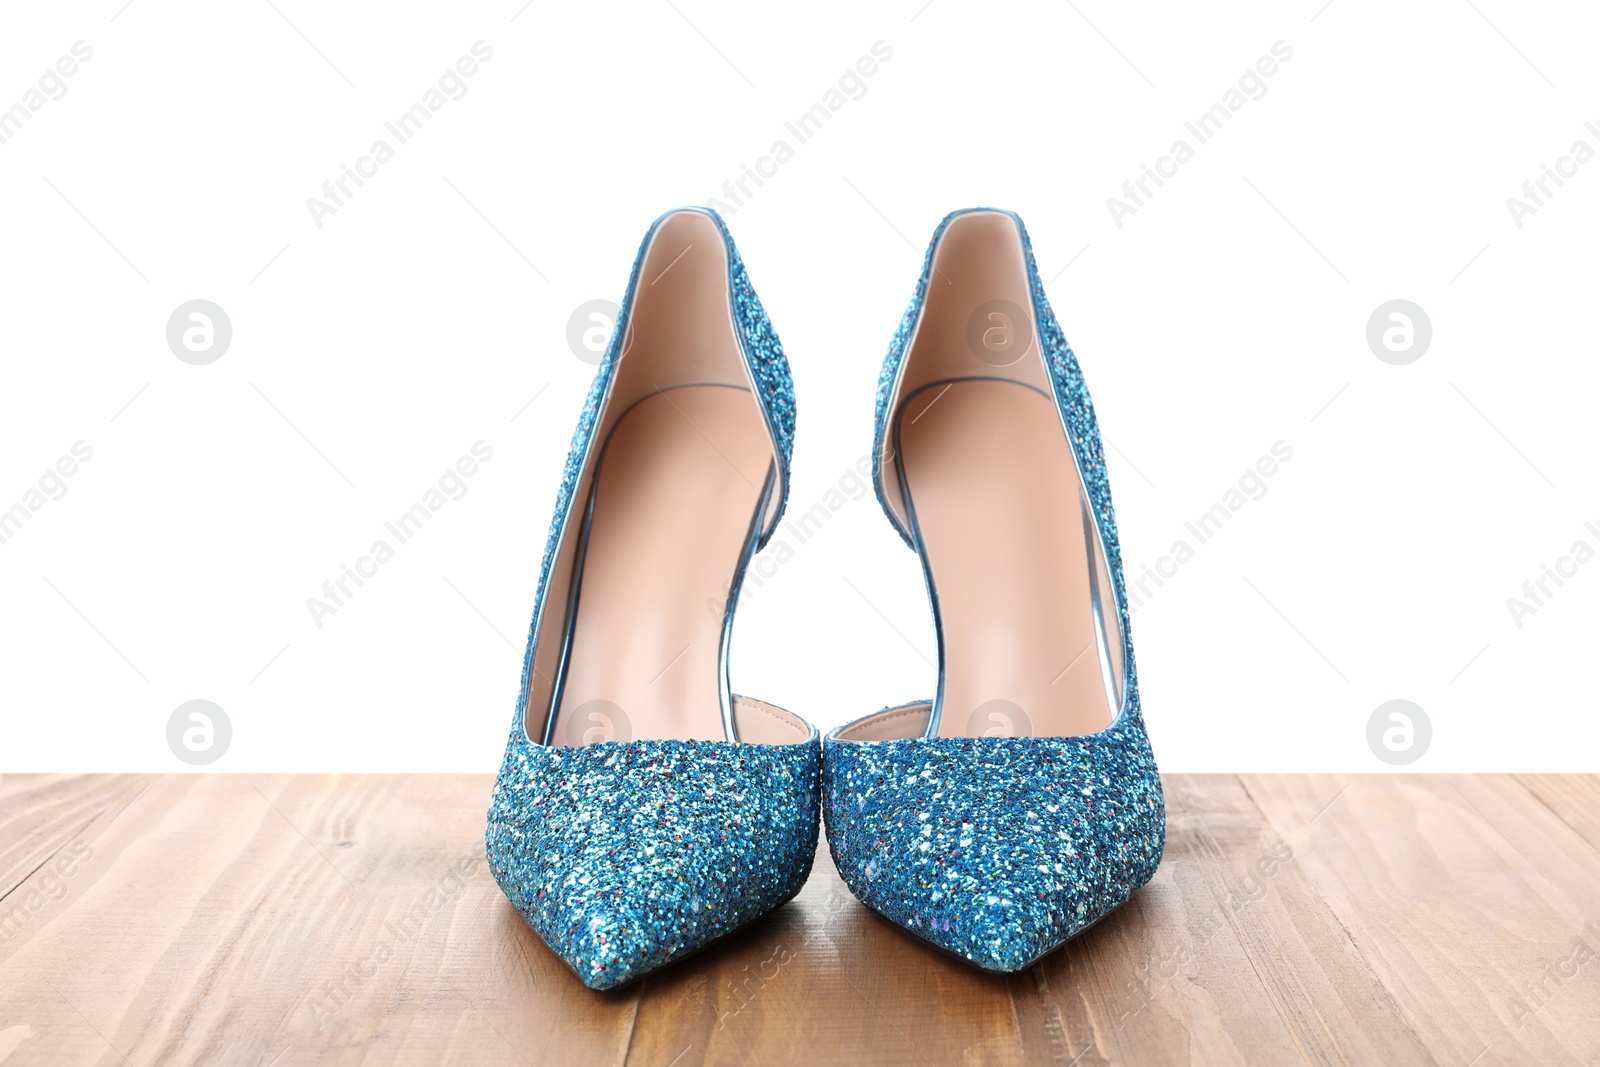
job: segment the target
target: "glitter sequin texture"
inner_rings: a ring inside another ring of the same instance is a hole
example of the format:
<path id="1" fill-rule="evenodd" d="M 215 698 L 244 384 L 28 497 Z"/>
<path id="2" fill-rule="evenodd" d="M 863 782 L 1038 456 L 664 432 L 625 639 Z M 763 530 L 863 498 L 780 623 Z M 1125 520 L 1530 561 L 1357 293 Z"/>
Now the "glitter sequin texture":
<path id="1" fill-rule="evenodd" d="M 515 736 L 489 811 L 487 850 L 490 866 L 505 895 L 552 950 L 592 989 L 612 988 L 657 969 L 733 931 L 795 896 L 809 873 L 818 838 L 818 741 L 784 746 L 672 740 L 599 743 L 577 748 L 545 747 Z"/>
<path id="2" fill-rule="evenodd" d="M 1021 234 L 1040 341 L 1061 415 L 1101 530 L 1120 615 L 1126 679 L 1124 705 L 1113 724 L 1092 736 L 1045 738 L 923 738 L 870 742 L 837 740 L 837 730 L 825 740 L 823 803 L 830 848 L 843 878 L 858 898 L 904 928 L 987 969 L 1019 970 L 1103 916 L 1151 879 L 1163 853 L 1165 822 L 1161 784 L 1142 718 L 1118 535 L 1097 422 L 1084 377 L 1046 298 L 1025 227 L 1015 214 L 1003 211 L 1015 221 Z M 922 310 L 935 249 L 957 211 L 943 219 L 930 244 L 915 292 L 887 354 L 878 385 L 875 454 L 882 455 L 895 382 Z M 908 545 L 913 543 L 886 503 L 880 467 L 874 478 L 881 505 Z"/>
<path id="3" fill-rule="evenodd" d="M 830 849 L 843 880 L 863 903 L 915 934 L 988 970 L 1018 971 L 1109 912 L 1150 879 L 1161 857 L 1164 834 L 1163 801 L 1155 764 L 1138 716 L 1124 714 L 1111 728 L 1089 737 L 1031 738 L 923 738 L 870 742 L 828 741 L 825 748 L 823 799 Z"/>
<path id="4" fill-rule="evenodd" d="M 579 481 L 590 459 L 596 428 L 617 367 L 642 263 L 659 219 L 639 247 L 617 322 L 574 432 L 543 560 L 512 729 L 488 816 L 485 850 L 498 883 L 525 920 L 586 985 L 599 989 L 615 987 L 661 967 L 737 929 L 795 896 L 809 873 L 818 838 L 820 743 L 816 736 L 792 746 L 668 740 L 605 742 L 574 748 L 545 747 L 528 739 L 523 722 L 541 610 Z M 689 208 L 713 219 L 726 247 L 734 324 L 775 446 L 786 497 L 795 423 L 794 387 L 783 351 L 721 218 L 707 209 Z"/>

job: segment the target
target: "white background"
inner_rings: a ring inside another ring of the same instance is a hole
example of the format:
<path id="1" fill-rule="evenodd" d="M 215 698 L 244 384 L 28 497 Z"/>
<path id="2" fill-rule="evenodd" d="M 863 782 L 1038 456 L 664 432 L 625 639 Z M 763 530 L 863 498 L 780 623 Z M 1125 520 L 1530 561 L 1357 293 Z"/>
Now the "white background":
<path id="1" fill-rule="evenodd" d="M 187 770 L 166 747 L 167 716 L 197 697 L 225 708 L 235 736 L 215 770 L 494 771 L 509 725 L 541 552 L 567 443 L 592 371 L 566 345 L 567 317 L 585 300 L 620 297 L 639 237 L 662 209 L 706 201 L 751 164 L 879 40 L 894 51 L 851 102 L 727 220 L 794 365 L 800 413 L 791 515 L 818 502 L 870 448 L 874 381 L 934 225 L 950 208 L 993 203 L 1025 216 L 1054 304 L 1095 390 L 1130 572 L 1155 561 L 1279 439 L 1294 459 L 1134 617 L 1147 721 L 1164 770 L 1385 770 L 1364 739 L 1373 708 L 1400 697 L 1426 708 L 1435 736 L 1415 770 L 1600 770 L 1593 677 L 1600 561 L 1585 566 L 1518 628 L 1505 602 L 1596 523 L 1594 292 L 1600 160 L 1583 168 L 1519 229 L 1505 203 L 1600 119 L 1592 9 L 1486 0 L 1207 5 L 831 4 L 788 8 L 657 0 L 613 11 L 517 0 L 432 7 L 101 0 L 89 5 L 8 5 L 0 21 L 0 108 L 12 105 L 79 39 L 95 54 L 1 149 L 0 509 L 15 503 L 79 439 L 95 454 L 0 550 L 0 757 L 6 770 Z M 737 621 L 734 685 L 827 726 L 932 691 L 933 636 L 918 567 L 868 495 L 851 502 L 752 595 Z M 305 605 L 479 439 L 495 454 L 430 524 L 319 629 Z M 319 229 L 305 206 L 480 39 L 495 51 L 466 87 Z M 1281 39 L 1294 56 L 1142 209 L 1115 226 L 1106 204 Z M 1433 321 L 1432 347 L 1408 367 L 1381 363 L 1364 339 L 1372 310 L 1396 297 L 1417 302 Z M 191 367 L 166 347 L 167 316 L 196 297 L 224 307 L 235 337 L 217 363 Z"/>

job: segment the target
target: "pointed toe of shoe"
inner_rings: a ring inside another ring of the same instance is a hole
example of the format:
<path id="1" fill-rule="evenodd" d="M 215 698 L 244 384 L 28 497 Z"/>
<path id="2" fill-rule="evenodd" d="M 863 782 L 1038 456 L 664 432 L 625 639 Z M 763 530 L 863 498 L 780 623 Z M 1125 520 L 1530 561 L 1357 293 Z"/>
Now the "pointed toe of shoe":
<path id="1" fill-rule="evenodd" d="M 639 885 L 623 881 L 608 884 L 574 874 L 563 879 L 564 884 L 542 898 L 523 916 L 584 984 L 595 990 L 615 988 L 641 977 L 717 939 L 724 932 L 716 922 L 684 923 L 681 911 L 696 912 L 694 904 L 667 899 Z M 707 917 L 734 915 L 738 911 L 737 902 L 726 899 L 700 902 Z"/>
<path id="2" fill-rule="evenodd" d="M 1125 724 L 1090 737 L 1032 738 L 923 738 L 870 742 L 828 742 L 822 798 L 830 848 L 843 880 L 862 902 L 913 934 L 982 968 L 1004 972 L 1022 969 L 1107 914 L 1149 880 L 1159 862 L 1164 841 L 1164 811 L 1160 783 L 1141 728 L 1130 737 Z"/>
<path id="3" fill-rule="evenodd" d="M 523 918 L 586 985 L 599 990 L 619 986 L 670 963 L 730 933 L 794 896 L 808 875 L 818 835 L 819 744 L 756 745 L 687 741 L 606 742 L 573 749 L 514 743 L 500 775 L 489 817 L 486 852 L 496 880 Z"/>

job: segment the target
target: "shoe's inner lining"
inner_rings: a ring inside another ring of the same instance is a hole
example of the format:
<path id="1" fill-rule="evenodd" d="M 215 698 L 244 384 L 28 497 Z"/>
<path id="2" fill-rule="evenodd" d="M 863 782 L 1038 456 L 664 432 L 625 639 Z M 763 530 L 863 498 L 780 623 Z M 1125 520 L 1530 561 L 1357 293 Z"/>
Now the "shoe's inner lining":
<path id="1" fill-rule="evenodd" d="M 770 476 L 775 479 L 773 444 L 742 359 L 731 316 L 725 247 L 715 224 L 703 214 L 682 211 L 661 223 L 644 257 L 618 367 L 596 433 L 588 472 L 580 479 L 541 615 L 528 701 L 529 736 L 567 747 L 603 740 L 658 738 L 726 740 L 721 701 L 721 652 L 725 604 L 749 539 L 771 513 L 757 514 Z M 791 742 L 803 739 L 808 729 L 796 719 L 749 700 L 734 706 L 736 728 L 754 731 L 743 740 Z M 545 712 L 559 683 L 559 704 L 547 734 Z"/>
<path id="2" fill-rule="evenodd" d="M 787 711 L 750 697 L 737 696 L 732 699 L 737 735 L 741 742 L 753 744 L 791 744 L 805 742 L 811 737 L 812 727 L 801 718 Z"/>
<path id="3" fill-rule="evenodd" d="M 836 729 L 832 736 L 843 741 L 874 741 L 919 738 L 925 735 L 932 709 L 931 703 L 918 703 L 884 710 Z"/>
<path id="4" fill-rule="evenodd" d="M 1097 634 L 1077 473 L 1065 444 L 1053 400 L 1013 381 L 990 379 L 937 384 L 908 400 L 897 445 L 916 525 L 938 601 L 944 644 L 944 686 L 939 735 L 1070 735 L 1097 732 L 1112 721 Z"/>
<path id="5" fill-rule="evenodd" d="M 616 424 L 602 455 L 555 741 L 563 746 L 587 743 L 585 739 L 628 740 L 647 738 L 725 740 L 719 689 L 719 659 L 724 603 L 756 511 L 772 454 L 766 430 L 749 392 L 718 386 L 684 386 L 644 398 Z"/>
<path id="6" fill-rule="evenodd" d="M 1096 527 L 1050 388 L 1033 326 L 1032 306 L 1020 237 L 1009 216 L 987 213 L 960 217 L 948 228 L 935 255 L 926 307 L 910 351 L 895 404 L 892 504 L 908 519 L 924 554 L 942 633 L 943 681 L 937 731 L 940 736 L 1073 735 L 1092 733 L 1110 725 L 1121 697 L 1122 650 L 1113 592 Z"/>

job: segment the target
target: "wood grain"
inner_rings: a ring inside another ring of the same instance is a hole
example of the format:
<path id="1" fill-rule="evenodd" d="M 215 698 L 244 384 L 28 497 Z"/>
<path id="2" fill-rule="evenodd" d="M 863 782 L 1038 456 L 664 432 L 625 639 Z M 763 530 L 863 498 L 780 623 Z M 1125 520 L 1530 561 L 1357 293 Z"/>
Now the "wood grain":
<path id="1" fill-rule="evenodd" d="M 1591 845 L 1600 850 L 1600 776 L 1552 775 L 1521 775 L 1516 778 L 1530 793 L 1564 821 Z"/>
<path id="2" fill-rule="evenodd" d="M 644 982 L 604 995 L 583 988 L 503 900 L 481 858 L 488 776 L 179 776 L 0 777 L 0 1064 L 557 1064 L 910 1063 L 914 1064 L 1383 1063 L 1405 1064 L 1600 1063 L 1600 779 L 1557 776 L 1176 776 L 1166 780 L 1170 822 L 1166 859 L 1151 886 L 1060 951 L 1019 975 L 989 975 L 935 951 L 861 907 L 841 884 L 823 845 L 805 891 L 785 908 Z"/>
<path id="3" fill-rule="evenodd" d="M 1574 962 L 1570 978 L 1555 976 L 1580 942 L 1579 957 L 1600 951 L 1600 854 L 1514 780 L 1505 777 L 1404 777 L 1351 778 L 1337 801 L 1306 831 L 1299 863 L 1377 976 L 1440 1064 L 1589 1063 L 1600 1057 L 1600 961 Z M 1274 825 L 1298 825 L 1328 791 L 1292 777 L 1249 777 L 1244 782 Z"/>
<path id="4" fill-rule="evenodd" d="M 0 900 L 57 854 L 63 846 L 83 831 L 90 823 L 110 809 L 120 810 L 148 783 L 133 776 L 38 776 L 0 775 Z"/>

